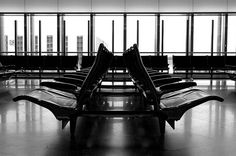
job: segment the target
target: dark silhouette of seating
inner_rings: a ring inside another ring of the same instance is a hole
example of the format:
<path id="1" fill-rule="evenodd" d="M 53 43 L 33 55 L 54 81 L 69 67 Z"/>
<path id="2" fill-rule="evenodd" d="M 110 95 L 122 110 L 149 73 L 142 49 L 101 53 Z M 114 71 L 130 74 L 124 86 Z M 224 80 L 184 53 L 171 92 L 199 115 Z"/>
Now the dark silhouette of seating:
<path id="1" fill-rule="evenodd" d="M 82 58 L 82 62 L 81 67 L 82 69 L 87 68 L 92 66 L 95 59 L 95 56 L 83 56 Z"/>
<path id="2" fill-rule="evenodd" d="M 225 57 L 226 59 L 225 58 L 226 63 L 226 67 L 227 71 L 225 72 L 229 77 L 231 80 L 236 81 L 236 63 L 235 59 L 236 61 L 236 56 L 229 56 Z"/>
<path id="3" fill-rule="evenodd" d="M 229 64 L 234 65 L 236 65 L 235 61 L 235 56 L 173 56 L 173 65 L 174 73 L 179 73 L 177 72 L 183 71 L 187 74 L 191 74 L 191 77 L 193 73 L 202 74 L 202 72 L 198 72 L 201 71 L 209 71 L 207 72 L 203 72 L 204 75 L 205 74 L 207 73 L 211 75 L 212 78 L 213 74 L 222 73 L 228 70 L 228 66 Z"/>
<path id="4" fill-rule="evenodd" d="M 54 114 L 57 119 L 62 121 L 64 128 L 69 121 L 70 123 L 71 138 L 73 139 L 76 126 L 76 121 L 78 116 L 79 116 L 89 108 L 91 104 L 90 99 L 96 90 L 98 85 L 107 71 L 109 67 L 113 54 L 107 50 L 105 46 L 101 44 L 98 51 L 97 58 L 86 77 L 80 89 L 77 89 L 70 93 L 59 90 L 54 90 L 47 88 L 36 89 L 26 95 L 22 95 L 18 96 L 13 99 L 14 101 L 23 100 L 27 100 L 46 108 L 50 110 Z"/>
<path id="5" fill-rule="evenodd" d="M 78 62 L 78 56 L 61 56 L 60 55 L 59 60 L 60 65 L 59 63 L 59 69 L 62 70 L 74 70 L 76 69 L 76 65 Z"/>
<path id="6" fill-rule="evenodd" d="M 166 56 L 143 56 L 141 57 L 144 65 L 147 69 L 149 68 L 153 70 L 159 70 L 163 71 L 163 70 L 167 72 L 168 74 L 169 72 L 168 61 L 168 57 Z"/>
<path id="7" fill-rule="evenodd" d="M 20 71 L 15 70 L 15 66 L 10 64 L 8 65 L 3 65 L 0 61 L 0 80 L 6 80 L 10 78 L 14 75 L 18 73 Z"/>
<path id="8" fill-rule="evenodd" d="M 224 101 L 221 97 L 209 95 L 202 91 L 198 89 L 189 88 L 182 90 L 182 85 L 178 86 L 178 84 L 171 84 L 163 86 L 163 88 L 156 88 L 147 71 L 143 64 L 138 51 L 137 45 L 135 45 L 129 49 L 123 54 L 126 65 L 133 80 L 138 86 L 139 90 L 142 94 L 149 105 L 153 106 L 153 111 L 159 119 L 160 129 L 161 134 L 165 134 L 165 128 L 166 120 L 172 128 L 175 128 L 175 121 L 180 120 L 183 115 L 186 111 L 194 107 L 210 100 Z"/>
<path id="9" fill-rule="evenodd" d="M 116 69 L 120 70 L 119 69 L 121 70 L 126 68 L 124 62 L 123 61 L 123 57 L 121 56 L 114 56 L 114 57 L 111 64 L 110 69 L 113 70 L 118 70 Z"/>
<path id="10" fill-rule="evenodd" d="M 191 57 L 189 56 L 173 56 L 173 65 L 174 73 L 176 73 L 176 71 L 187 70 L 192 70 L 191 59 Z"/>

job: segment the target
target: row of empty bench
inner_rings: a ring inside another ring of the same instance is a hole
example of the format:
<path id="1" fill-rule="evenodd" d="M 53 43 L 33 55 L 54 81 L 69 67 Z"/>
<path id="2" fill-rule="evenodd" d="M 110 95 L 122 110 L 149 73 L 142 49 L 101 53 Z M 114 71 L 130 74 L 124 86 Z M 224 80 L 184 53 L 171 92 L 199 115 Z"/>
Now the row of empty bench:
<path id="1" fill-rule="evenodd" d="M 58 78 L 55 78 L 54 81 L 44 82 L 41 83 L 41 88 L 33 90 L 28 94 L 24 95 L 20 95 L 14 98 L 14 101 L 23 100 L 27 100 L 46 108 L 50 110 L 54 114 L 57 119 L 62 121 L 62 127 L 64 128 L 69 121 L 70 125 L 71 138 L 74 139 L 77 118 L 83 116 L 137 116 L 145 116 L 156 117 L 159 119 L 160 131 L 162 135 L 165 133 L 165 125 L 167 121 L 170 124 L 172 128 L 175 128 L 175 121 L 179 120 L 186 111 L 198 105 L 211 100 L 224 101 L 221 97 L 208 94 L 201 90 L 194 88 L 197 84 L 194 82 L 182 82 L 180 78 L 172 76 L 168 74 L 164 74 L 157 70 L 150 69 L 145 67 L 138 51 L 137 45 L 134 45 L 123 53 L 123 59 L 125 66 L 129 73 L 130 79 L 137 88 L 137 91 L 143 99 L 143 107 L 139 107 L 135 109 L 123 111 L 118 110 L 104 110 L 100 109 L 104 103 L 97 104 L 96 98 L 100 96 L 100 91 L 99 87 L 104 78 L 107 74 L 108 70 L 112 65 L 111 60 L 115 58 L 112 53 L 108 51 L 104 45 L 100 44 L 98 51 L 98 53 L 92 66 L 73 74 L 68 74 Z"/>
<path id="2" fill-rule="evenodd" d="M 4 65 L 15 65 L 11 66 L 16 70 L 22 69 L 23 70 L 38 70 L 39 72 L 45 70 L 74 70 L 78 64 L 78 56 L 0 56 L 0 62 Z M 172 56 L 173 64 L 173 69 L 174 73 L 178 73 L 178 72 L 187 70 L 192 71 L 207 70 L 213 72 L 217 70 L 230 70 L 229 65 L 236 66 L 236 56 Z M 169 71 L 168 56 L 142 56 L 142 59 L 145 66 L 146 67 L 159 70 L 162 70 L 168 73 Z M 123 60 L 122 56 L 114 56 L 111 63 L 110 68 L 113 69 L 120 69 L 125 68 L 125 64 Z M 95 56 L 83 56 L 82 59 L 81 68 L 86 68 L 91 66 L 94 62 Z"/>
<path id="3" fill-rule="evenodd" d="M 74 70 L 75 68 L 78 64 L 78 56 L 1 56 L 0 58 L 0 62 L 5 65 L 13 65 L 14 69 L 33 70 Z M 147 67 L 151 67 L 157 69 L 168 70 L 168 65 L 167 56 L 160 57 L 154 56 L 155 57 L 149 56 L 143 56 L 143 58 L 144 62 Z M 116 68 L 118 69 L 125 68 L 125 65 L 122 56 L 114 56 L 111 63 L 110 68 Z M 86 68 L 92 66 L 96 56 L 83 56 L 82 59 L 81 64 L 81 68 Z"/>

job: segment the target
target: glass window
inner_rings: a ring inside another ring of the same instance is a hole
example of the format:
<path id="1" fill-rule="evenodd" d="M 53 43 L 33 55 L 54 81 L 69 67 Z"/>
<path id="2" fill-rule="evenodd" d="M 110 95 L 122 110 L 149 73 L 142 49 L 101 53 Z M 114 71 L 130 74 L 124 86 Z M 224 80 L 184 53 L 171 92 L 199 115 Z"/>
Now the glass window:
<path id="1" fill-rule="evenodd" d="M 214 37 L 213 42 L 214 46 L 213 48 L 213 52 L 216 52 L 217 50 L 217 38 L 218 20 L 218 16 L 202 16 L 198 15 L 200 16 L 194 16 L 194 43 L 193 47 L 194 55 L 210 55 L 211 49 L 212 28 L 212 20 L 214 20 Z"/>
<path id="2" fill-rule="evenodd" d="M 4 39 L 3 37 L 4 48 L 3 48 L 5 52 L 8 52 L 8 55 L 15 55 L 15 20 L 17 23 L 17 55 L 24 55 L 23 50 L 24 52 L 24 16 L 22 15 L 4 15 L 3 19 L 4 23 L 3 21 Z"/>
<path id="3" fill-rule="evenodd" d="M 140 51 L 142 55 L 150 55 L 152 53 L 145 53 L 148 52 L 155 52 L 155 37 L 156 33 L 155 29 L 156 17 L 153 15 L 131 15 L 127 16 L 127 48 L 128 48 L 134 44 L 138 43 L 137 42 L 137 21 L 139 21 L 139 51 Z M 142 52 L 146 52 L 144 53 L 142 54 Z"/>
<path id="4" fill-rule="evenodd" d="M 160 25 L 162 25 L 162 20 L 164 23 L 164 38 L 163 45 L 164 43 L 163 50 L 164 54 L 171 55 L 185 55 L 186 49 L 186 29 L 187 17 L 183 15 L 174 15 L 170 16 L 161 16 L 161 21 Z"/>
<path id="5" fill-rule="evenodd" d="M 104 43 L 105 46 L 111 51 L 112 51 L 112 22 L 114 19 L 114 51 L 116 55 L 122 55 L 123 49 L 123 16 L 121 15 L 111 15 L 107 16 L 103 15 L 96 15 L 95 18 L 95 50 L 96 52 L 100 43 Z"/>
<path id="6" fill-rule="evenodd" d="M 228 16 L 228 43 L 227 48 L 228 54 L 226 55 L 236 55 L 236 28 L 235 30 L 236 26 L 236 15 L 234 14 L 235 15 Z"/>
<path id="7" fill-rule="evenodd" d="M 35 15 L 34 18 L 34 27 L 35 43 L 35 48 L 38 48 L 37 44 L 39 39 L 39 21 L 41 21 L 41 47 L 42 55 L 55 56 L 57 55 L 57 16 L 55 15 Z M 38 51 L 38 49 L 35 49 L 35 51 Z"/>
<path id="8" fill-rule="evenodd" d="M 87 55 L 88 49 L 88 21 L 90 20 L 90 16 L 88 15 L 80 15 L 82 16 L 74 15 L 66 15 L 65 14 L 64 19 L 66 23 L 66 28 L 65 32 L 66 36 L 66 43 L 65 45 L 66 53 L 68 53 L 68 55 L 77 55 L 77 52 L 85 52 Z"/>

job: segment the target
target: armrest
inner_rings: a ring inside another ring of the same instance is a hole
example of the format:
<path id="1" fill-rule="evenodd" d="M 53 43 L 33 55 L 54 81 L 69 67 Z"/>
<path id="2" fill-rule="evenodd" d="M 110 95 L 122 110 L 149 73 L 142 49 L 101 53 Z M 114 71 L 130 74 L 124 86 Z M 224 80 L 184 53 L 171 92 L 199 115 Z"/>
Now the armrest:
<path id="1" fill-rule="evenodd" d="M 147 71 L 150 76 L 153 75 L 162 75 L 164 74 L 157 71 Z"/>
<path id="2" fill-rule="evenodd" d="M 165 78 L 153 80 L 154 85 L 157 87 L 159 87 L 163 85 L 172 83 L 181 81 L 183 79 L 176 77 L 171 77 L 169 78 Z"/>
<path id="3" fill-rule="evenodd" d="M 50 110 L 55 116 L 58 120 L 66 119 L 70 119 L 71 114 L 72 115 L 75 115 L 76 111 L 77 102 L 76 99 L 72 98 L 65 97 L 48 91 L 43 89 L 37 89 L 33 91 L 26 95 L 21 95 L 14 98 L 13 97 L 13 101 L 26 100 L 34 103 Z"/>
<path id="4" fill-rule="evenodd" d="M 77 88 L 77 86 L 72 84 L 60 82 L 41 82 L 40 85 L 43 86 L 54 89 L 63 91 L 71 93 L 75 93 L 74 92 Z"/>
<path id="5" fill-rule="evenodd" d="M 149 68 L 146 67 L 147 72 L 157 72 L 155 69 Z"/>
<path id="6" fill-rule="evenodd" d="M 236 73 L 227 73 L 230 79 L 234 81 L 236 80 Z"/>
<path id="7" fill-rule="evenodd" d="M 64 74 L 63 77 L 69 78 L 73 78 L 83 80 L 87 77 L 83 75 L 73 74 Z"/>
<path id="8" fill-rule="evenodd" d="M 78 71 L 83 71 L 90 70 L 92 68 L 90 67 L 84 67 L 86 68 L 82 68 Z"/>
<path id="9" fill-rule="evenodd" d="M 15 65 L 4 65 L 6 66 L 4 67 L 10 69 L 8 68 L 12 69 L 15 68 Z"/>
<path id="10" fill-rule="evenodd" d="M 170 79 L 171 75 L 167 74 L 159 74 L 157 75 L 150 75 L 150 76 L 152 80 L 164 78 L 168 78 L 169 77 Z"/>
<path id="11" fill-rule="evenodd" d="M 56 81 L 72 84 L 77 86 L 81 86 L 83 82 L 83 80 L 74 78 L 61 77 L 63 78 L 54 78 L 55 82 Z"/>
<path id="12" fill-rule="evenodd" d="M 162 109 L 163 113 L 167 115 L 168 119 L 175 120 L 179 120 L 186 111 L 194 107 L 203 103 L 211 100 L 215 100 L 221 102 L 224 100 L 224 99 L 218 96 L 210 95 L 200 90 L 193 89 L 184 93 L 174 96 L 173 97 L 164 99 L 160 101 L 161 111 Z"/>
<path id="13" fill-rule="evenodd" d="M 180 90 L 185 89 L 191 87 L 193 87 L 197 85 L 196 82 L 182 82 L 178 83 L 175 83 L 163 85 L 158 88 L 162 91 L 162 94 L 164 94 Z"/>
<path id="14" fill-rule="evenodd" d="M 73 73 L 77 75 L 88 76 L 86 75 L 90 72 L 88 71 L 80 71 Z"/>
<path id="15" fill-rule="evenodd" d="M 224 65 L 229 69 L 234 70 L 236 70 L 236 66 L 234 65 L 226 65 L 228 64 Z"/>

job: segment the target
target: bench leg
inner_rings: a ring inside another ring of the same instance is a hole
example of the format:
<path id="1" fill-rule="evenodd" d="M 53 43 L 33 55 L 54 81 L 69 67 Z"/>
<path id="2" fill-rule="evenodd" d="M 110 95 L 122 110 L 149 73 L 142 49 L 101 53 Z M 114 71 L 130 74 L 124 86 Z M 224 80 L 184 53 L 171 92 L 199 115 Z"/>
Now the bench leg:
<path id="1" fill-rule="evenodd" d="M 162 136 L 165 134 L 165 129 L 166 121 L 163 119 L 159 118 L 159 122 L 160 132 Z"/>
<path id="2" fill-rule="evenodd" d="M 77 117 L 71 117 L 70 120 L 70 127 L 71 139 L 74 139 L 75 137 L 75 133 L 76 125 Z"/>
<path id="3" fill-rule="evenodd" d="M 213 70 L 211 68 L 210 72 L 211 80 L 213 77 Z"/>

